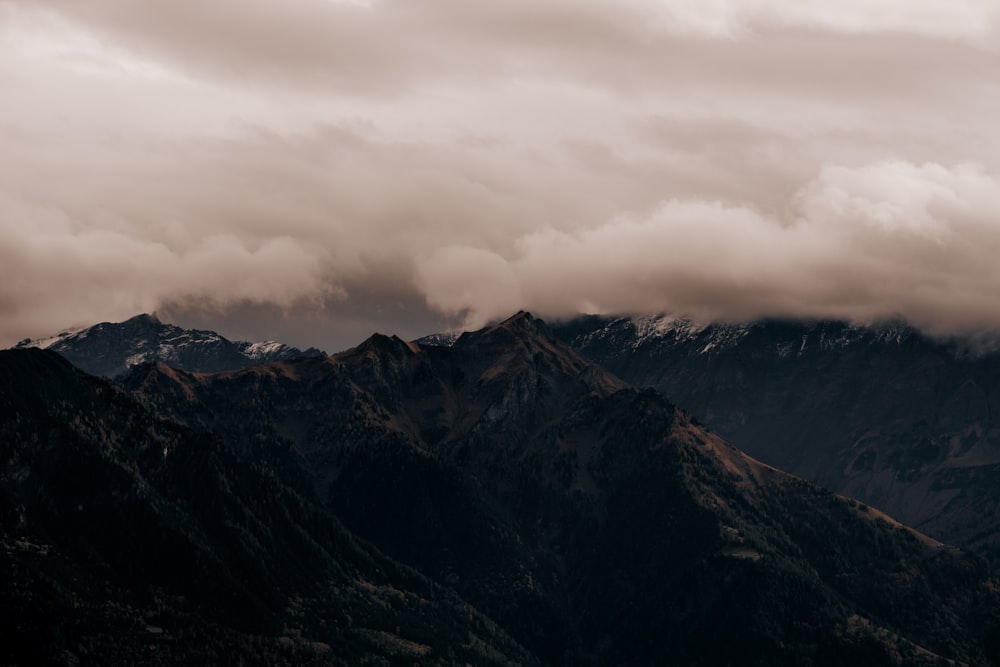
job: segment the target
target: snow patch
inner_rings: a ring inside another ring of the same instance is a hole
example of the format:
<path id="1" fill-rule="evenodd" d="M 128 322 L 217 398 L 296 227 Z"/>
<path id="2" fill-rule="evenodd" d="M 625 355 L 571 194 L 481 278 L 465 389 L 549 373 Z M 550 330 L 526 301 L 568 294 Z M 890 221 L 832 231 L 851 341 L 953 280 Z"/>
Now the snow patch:
<path id="1" fill-rule="evenodd" d="M 268 358 L 285 350 L 286 346 L 280 342 L 272 341 L 264 341 L 262 342 L 247 343 L 243 350 L 245 355 L 252 359 L 257 360 Z"/>
<path id="2" fill-rule="evenodd" d="M 451 347 L 458 339 L 461 335 L 461 332 L 443 332 L 428 335 L 417 339 L 414 342 L 421 345 L 440 347 Z"/>
<path id="3" fill-rule="evenodd" d="M 649 317 L 633 318 L 632 323 L 636 331 L 636 338 L 632 348 L 636 348 L 650 341 L 671 336 L 678 342 L 693 340 L 708 327 L 708 325 L 683 318 L 679 318 L 668 315 L 660 315 Z"/>
<path id="4" fill-rule="evenodd" d="M 127 367 L 136 366 L 156 358 L 150 352 L 141 352 L 127 357 L 125 363 Z"/>
<path id="5" fill-rule="evenodd" d="M 739 344 L 749 333 L 751 326 L 744 324 L 735 325 L 717 324 L 706 328 L 705 330 L 708 341 L 702 349 L 700 353 L 704 354 L 713 350 L 721 350 L 733 348 Z"/>
<path id="6" fill-rule="evenodd" d="M 44 338 L 24 341 L 15 346 L 21 349 L 29 348 L 48 349 L 55 345 L 71 338 L 80 340 L 86 337 L 89 332 L 87 327 L 78 328 L 65 330 L 53 336 Z"/>

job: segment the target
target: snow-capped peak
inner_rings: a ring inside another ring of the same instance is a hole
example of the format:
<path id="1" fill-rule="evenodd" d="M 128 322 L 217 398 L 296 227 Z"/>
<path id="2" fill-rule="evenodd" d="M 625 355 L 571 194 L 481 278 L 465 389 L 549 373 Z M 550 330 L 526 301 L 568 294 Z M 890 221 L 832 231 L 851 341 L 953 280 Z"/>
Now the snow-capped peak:
<path id="1" fill-rule="evenodd" d="M 67 330 L 46 338 L 23 341 L 17 344 L 18 348 L 37 347 L 57 352 L 85 371 L 98 375 L 113 376 L 123 373 L 133 366 L 148 362 L 159 362 L 182 370 L 208 372 L 237 369 L 260 363 L 278 361 L 292 357 L 322 353 L 317 350 L 302 351 L 275 341 L 252 342 L 232 341 L 212 331 L 191 330 L 164 323 L 154 316 L 141 315 L 119 323 L 101 323 L 88 328 Z"/>
<path id="2" fill-rule="evenodd" d="M 85 338 L 89 329 L 85 327 L 78 328 L 68 329 L 49 337 L 37 339 L 25 339 L 16 344 L 14 348 L 21 349 L 32 348 L 47 349 L 70 338 Z"/>

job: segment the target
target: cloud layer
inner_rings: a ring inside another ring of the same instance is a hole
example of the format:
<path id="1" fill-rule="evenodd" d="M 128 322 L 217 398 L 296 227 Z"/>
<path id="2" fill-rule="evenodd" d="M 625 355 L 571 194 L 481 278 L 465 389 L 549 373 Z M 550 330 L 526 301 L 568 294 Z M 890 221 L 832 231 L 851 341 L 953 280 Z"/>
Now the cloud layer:
<path id="1" fill-rule="evenodd" d="M 524 307 L 552 317 L 580 312 L 677 312 L 725 320 L 774 315 L 836 316 L 862 320 L 902 316 L 936 332 L 1000 329 L 1000 132 L 993 118 L 1000 102 L 999 6 L 989 0 L 864 0 L 832 4 L 811 1 L 559 0 L 490 2 L 290 0 L 286 3 L 225 0 L 199 4 L 113 0 L 0 1 L 0 267 L 0 345 L 69 326 L 159 309 L 204 325 L 211 314 L 241 336 L 282 335 L 294 343 L 341 347 L 368 327 L 416 335 L 426 326 L 474 325 Z"/>

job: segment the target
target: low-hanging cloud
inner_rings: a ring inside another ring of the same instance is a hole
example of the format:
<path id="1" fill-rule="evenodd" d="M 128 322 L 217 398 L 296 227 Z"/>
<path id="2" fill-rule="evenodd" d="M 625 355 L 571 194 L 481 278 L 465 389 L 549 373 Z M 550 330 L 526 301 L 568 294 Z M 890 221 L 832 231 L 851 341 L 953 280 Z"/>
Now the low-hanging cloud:
<path id="1" fill-rule="evenodd" d="M 270 320 L 292 342 L 336 349 L 370 327 L 418 336 L 429 326 L 474 325 L 524 307 L 552 317 L 582 312 L 673 312 L 724 320 L 784 314 L 867 319 L 902 316 L 934 331 L 1000 329 L 998 283 L 1000 132 L 996 127 L 998 8 L 989 0 L 870 0 L 833 3 L 774 0 L 691 2 L 676 0 L 357 1 L 313 0 L 137 4 L 123 0 L 0 0 L 0 343 L 159 308 L 203 326 L 232 322 L 230 335 L 269 336 Z"/>
<path id="2" fill-rule="evenodd" d="M 320 301 L 335 295 L 323 278 L 323 258 L 291 237 L 270 238 L 251 248 L 233 234 L 210 234 L 181 251 L 124 229 L 80 228 L 62 211 L 50 209 L 31 209 L 10 200 L 0 199 L 0 260 L 6 276 L 0 288 L 0 304 L 7 304 L 4 310 L 40 331 L 53 330 L 73 321 L 86 322 L 97 313 L 127 313 L 150 312 L 168 300 L 188 300 L 215 307 L 242 302 L 293 304 L 297 301 Z M 32 220 L 32 234 L 24 235 L 18 226 L 25 220 Z"/>
<path id="3" fill-rule="evenodd" d="M 709 319 L 745 319 L 763 316 L 837 317 L 864 320 L 900 316 L 939 333 L 1000 327 L 1000 266 L 994 261 L 1000 248 L 1000 227 L 993 213 L 1000 207 L 1000 179 L 975 165 L 944 166 L 890 162 L 854 168 L 828 166 L 791 198 L 788 217 L 780 218 L 762 214 L 746 206 L 728 206 L 716 201 L 670 199 L 645 216 L 624 216 L 586 230 L 534 232 L 519 239 L 516 252 L 506 261 L 477 249 L 449 247 L 425 258 L 417 268 L 432 305 L 464 314 L 472 326 L 507 313 L 512 302 L 561 317 L 583 312 L 678 312 Z"/>

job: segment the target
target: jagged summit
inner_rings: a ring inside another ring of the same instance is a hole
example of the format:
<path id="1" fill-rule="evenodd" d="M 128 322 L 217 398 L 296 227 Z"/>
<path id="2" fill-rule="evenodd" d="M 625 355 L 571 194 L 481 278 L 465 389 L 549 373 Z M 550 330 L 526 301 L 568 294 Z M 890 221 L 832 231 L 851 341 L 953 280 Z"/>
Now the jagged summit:
<path id="1" fill-rule="evenodd" d="M 119 323 L 103 322 L 88 328 L 69 330 L 48 338 L 22 341 L 16 345 L 18 349 L 36 347 L 55 351 L 86 372 L 111 378 L 125 372 L 129 367 L 148 362 L 160 362 L 182 370 L 208 372 L 239 369 L 258 363 L 277 361 L 299 356 L 322 356 L 322 351 L 312 349 L 305 351 L 273 341 L 256 342 L 232 341 L 213 331 L 185 329 L 175 325 L 163 323 L 155 314 L 144 313 Z"/>
<path id="2" fill-rule="evenodd" d="M 592 390 L 609 394 L 623 387 L 623 383 L 611 374 L 589 362 L 576 352 L 555 338 L 544 321 L 525 311 L 520 311 L 507 319 L 475 331 L 463 333 L 452 345 L 450 350 L 459 358 L 480 363 L 486 360 L 493 360 L 479 373 L 486 383 L 493 384 L 504 378 L 547 378 L 546 383 L 556 387 L 568 377 L 574 382 L 581 382 Z"/>
<path id="3" fill-rule="evenodd" d="M 509 317 L 497 323 L 488 325 L 479 330 L 475 333 L 486 334 L 499 330 L 509 330 L 526 332 L 543 335 L 551 335 L 543 319 L 537 318 L 527 311 L 522 310 Z"/>
<path id="4" fill-rule="evenodd" d="M 412 354 L 418 352 L 420 347 L 417 343 L 409 342 L 402 339 L 396 335 L 388 335 L 380 333 L 375 333 L 352 350 L 358 351 L 377 351 L 392 352 L 405 351 Z"/>
<path id="5" fill-rule="evenodd" d="M 543 320 L 535 317 L 529 312 L 522 310 L 504 320 L 494 324 L 490 324 L 478 330 L 463 333 L 451 344 L 456 347 L 487 341 L 514 340 L 519 340 L 526 344 L 530 341 L 553 341 L 554 337 Z"/>
<path id="6" fill-rule="evenodd" d="M 511 332 L 515 331 L 538 334 L 547 337 L 552 337 L 552 333 L 549 329 L 544 320 L 534 317 L 530 312 L 522 310 L 504 320 L 488 324 L 479 330 L 471 331 L 450 331 L 433 333 L 416 339 L 413 342 L 422 346 L 435 347 L 450 347 L 454 345 L 462 338 L 473 338 L 497 332 Z"/>
<path id="7" fill-rule="evenodd" d="M 542 323 L 542 320 L 537 319 L 528 311 L 521 310 L 497 324 L 492 328 L 510 328 L 514 327 L 523 328 L 532 327 L 537 323 Z"/>

